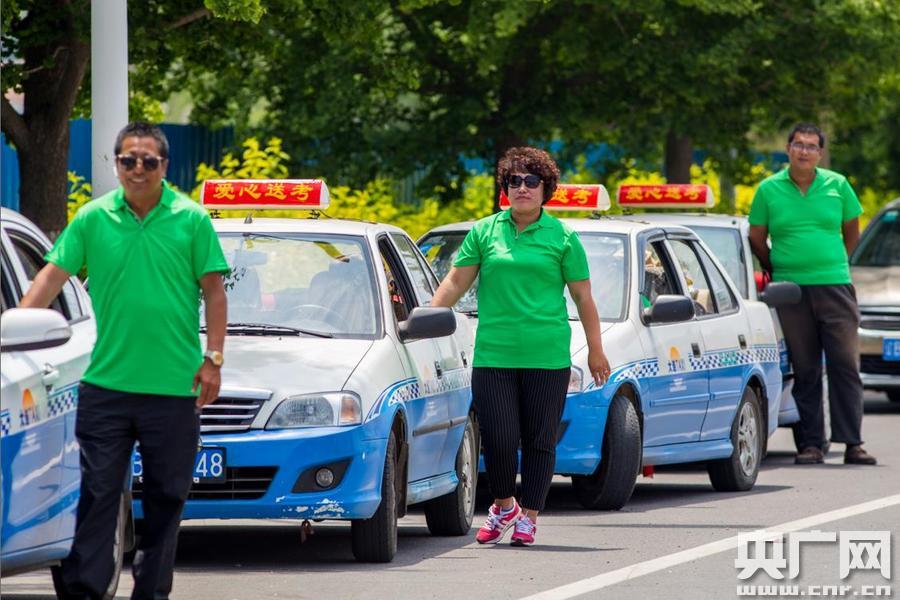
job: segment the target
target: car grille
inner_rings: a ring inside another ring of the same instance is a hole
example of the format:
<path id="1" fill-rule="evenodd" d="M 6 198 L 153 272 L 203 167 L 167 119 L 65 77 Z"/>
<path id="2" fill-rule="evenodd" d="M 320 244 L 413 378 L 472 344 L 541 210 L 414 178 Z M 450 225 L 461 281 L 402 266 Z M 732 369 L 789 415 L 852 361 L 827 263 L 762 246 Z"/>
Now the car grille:
<path id="1" fill-rule="evenodd" d="M 264 390 L 227 390 L 224 395 L 220 396 L 212 403 L 202 408 L 201 417 L 201 433 L 224 432 L 238 432 L 248 430 L 264 402 L 271 397 L 271 392 Z"/>
<path id="2" fill-rule="evenodd" d="M 861 316 L 860 327 L 864 329 L 890 331 L 900 331 L 900 313 L 895 311 L 873 312 L 865 311 Z"/>
<path id="3" fill-rule="evenodd" d="M 226 480 L 221 483 L 194 483 L 189 491 L 188 500 L 251 500 L 260 498 L 265 495 L 277 471 L 277 467 L 226 467 Z M 142 500 L 142 483 L 135 478 L 132 488 L 133 499 Z"/>
<path id="4" fill-rule="evenodd" d="M 886 361 L 879 355 L 870 355 L 862 354 L 861 359 L 860 372 L 868 374 L 874 374 L 895 375 L 900 376 L 900 361 Z"/>

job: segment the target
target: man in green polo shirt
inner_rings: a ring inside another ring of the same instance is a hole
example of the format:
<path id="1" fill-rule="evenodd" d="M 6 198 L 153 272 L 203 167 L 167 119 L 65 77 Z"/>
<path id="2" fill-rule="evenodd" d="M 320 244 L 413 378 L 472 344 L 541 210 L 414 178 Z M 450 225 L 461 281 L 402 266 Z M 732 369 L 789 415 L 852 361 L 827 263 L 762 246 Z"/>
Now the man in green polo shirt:
<path id="1" fill-rule="evenodd" d="M 208 215 L 198 204 L 176 193 L 163 179 L 168 162 L 168 143 L 160 128 L 144 123 L 131 123 L 119 132 L 114 147 L 120 188 L 84 205 L 58 239 L 20 306 L 47 307 L 69 277 L 85 267 L 90 278 L 90 294 L 97 321 L 97 341 L 79 389 L 76 434 L 80 446 L 82 477 L 75 536 L 70 554 L 61 567 L 63 598 L 102 598 L 113 575 L 113 549 L 118 507 L 135 442 L 140 442 L 143 470 L 143 508 L 145 527 L 133 565 L 135 583 L 132 599 L 167 598 L 171 592 L 177 531 L 192 477 L 199 432 L 199 410 L 218 396 L 226 322 L 226 298 L 221 275 L 229 269 Z M 202 352 L 198 333 L 201 291 L 206 304 L 207 350 Z"/>
<path id="2" fill-rule="evenodd" d="M 859 324 L 859 311 L 849 269 L 848 259 L 859 239 L 858 217 L 862 211 L 858 198 L 845 177 L 835 172 L 817 167 L 826 140 L 820 129 L 813 124 L 798 124 L 789 134 L 787 148 L 790 166 L 763 181 L 755 194 L 749 216 L 751 245 L 754 253 L 775 281 L 793 281 L 801 287 L 802 298 L 799 304 L 777 309 L 795 374 L 793 393 L 800 416 L 796 464 L 824 463 L 825 438 L 822 373 L 822 355 L 824 351 L 829 384 L 832 441 L 847 444 L 843 462 L 850 464 L 875 464 L 877 460 L 862 448 L 861 433 L 863 390 L 859 374 L 857 331 Z M 771 239 L 771 251 L 766 239 Z"/>

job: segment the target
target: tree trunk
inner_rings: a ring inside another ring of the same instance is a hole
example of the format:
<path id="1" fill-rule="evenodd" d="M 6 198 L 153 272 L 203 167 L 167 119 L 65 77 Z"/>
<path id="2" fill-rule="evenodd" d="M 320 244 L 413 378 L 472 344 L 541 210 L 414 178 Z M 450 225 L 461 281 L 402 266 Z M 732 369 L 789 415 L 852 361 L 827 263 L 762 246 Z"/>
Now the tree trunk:
<path id="1" fill-rule="evenodd" d="M 20 180 L 20 209 L 22 214 L 34 222 L 53 240 L 57 237 L 67 223 L 68 182 L 67 175 L 69 140 L 69 119 L 65 118 L 49 124 L 45 129 L 35 127 L 31 129 L 32 144 L 18 152 Z"/>
<path id="2" fill-rule="evenodd" d="M 691 183 L 690 170 L 692 162 L 692 142 L 690 137 L 686 135 L 680 135 L 673 130 L 669 130 L 666 140 L 665 149 L 665 175 L 668 183 Z"/>

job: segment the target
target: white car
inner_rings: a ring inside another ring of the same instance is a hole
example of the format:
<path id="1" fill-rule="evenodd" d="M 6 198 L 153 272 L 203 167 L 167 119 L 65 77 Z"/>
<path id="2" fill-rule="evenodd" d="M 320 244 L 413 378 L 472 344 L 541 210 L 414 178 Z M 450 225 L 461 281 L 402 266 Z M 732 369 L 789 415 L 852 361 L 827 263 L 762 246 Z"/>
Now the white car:
<path id="1" fill-rule="evenodd" d="M 570 298 L 572 374 L 557 448 L 556 473 L 572 475 L 577 498 L 585 508 L 620 509 L 630 497 L 641 466 L 706 461 L 712 485 L 719 490 L 748 490 L 754 485 L 768 435 L 776 429 L 782 382 L 776 336 L 767 305 L 755 300 L 745 300 L 704 243 L 686 227 L 607 218 L 563 220 L 580 235 L 589 261 L 593 294 L 600 314 L 604 347 L 613 370 L 608 382 L 598 389 L 587 375 L 587 342 Z M 444 276 L 472 222 L 437 227 L 419 240 L 418 244 L 439 275 Z M 793 300 L 795 290 L 774 284 L 763 297 L 773 305 Z"/>
<path id="2" fill-rule="evenodd" d="M 0 370 L 0 454 L 2 461 L 0 504 L 2 508 L 2 571 L 4 576 L 56 564 L 68 555 L 74 535 L 76 512 L 80 489 L 79 447 L 75 435 L 75 419 L 80 379 L 88 364 L 96 337 L 96 326 L 89 298 L 75 276 L 66 282 L 61 293 L 48 309 L 25 309 L 15 308 L 45 262 L 43 258 L 51 243 L 37 227 L 20 214 L 4 208 L 2 212 L 2 316 L 0 320 L 0 343 L 2 347 L 2 366 Z M 123 554 L 133 543 L 129 493 L 125 490 L 120 505 L 115 550 L 115 570 L 105 597 L 114 597 L 122 565 Z M 59 571 L 54 567 L 53 582 L 59 584 Z"/>
<path id="3" fill-rule="evenodd" d="M 438 283 L 417 247 L 402 230 L 389 225 L 332 219 L 247 219 L 212 220 L 232 269 L 225 282 L 228 299 L 228 324 L 220 395 L 202 411 L 200 458 L 184 512 L 184 519 L 218 518 L 337 519 L 351 522 L 353 554 L 361 561 L 391 561 L 397 546 L 397 521 L 411 504 L 423 503 L 428 527 L 436 535 L 466 535 L 473 518 L 479 442 L 470 389 L 473 338 L 467 319 L 446 308 L 427 307 Z M 205 201 L 230 189 L 234 198 L 251 187 L 261 193 L 259 204 L 303 196 L 314 197 L 316 207 L 327 206 L 327 188 L 320 182 L 207 182 Z M 140 464 L 135 460 L 136 515 L 140 516 Z"/>

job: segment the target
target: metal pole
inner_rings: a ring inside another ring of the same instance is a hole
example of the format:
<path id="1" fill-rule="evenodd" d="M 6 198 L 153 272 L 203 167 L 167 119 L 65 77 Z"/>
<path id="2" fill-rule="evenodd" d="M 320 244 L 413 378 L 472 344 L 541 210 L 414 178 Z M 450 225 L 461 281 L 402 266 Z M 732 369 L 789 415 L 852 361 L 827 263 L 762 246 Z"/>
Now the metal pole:
<path id="1" fill-rule="evenodd" d="M 115 163 L 113 149 L 116 134 L 128 121 L 128 51 L 127 0 L 91 0 L 91 95 L 92 117 L 92 196 L 97 197 L 117 187 L 118 183 L 114 169 Z"/>

